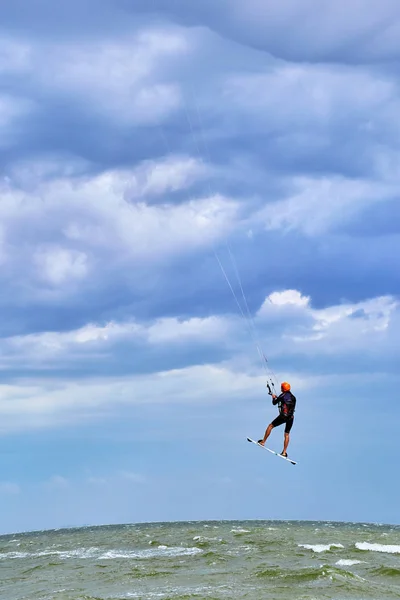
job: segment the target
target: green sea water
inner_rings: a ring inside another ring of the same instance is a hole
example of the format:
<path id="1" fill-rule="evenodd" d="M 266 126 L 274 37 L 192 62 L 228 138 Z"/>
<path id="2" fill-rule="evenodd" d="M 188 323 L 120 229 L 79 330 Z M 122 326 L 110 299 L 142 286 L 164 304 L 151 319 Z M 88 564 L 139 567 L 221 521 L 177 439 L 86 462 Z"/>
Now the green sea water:
<path id="1" fill-rule="evenodd" d="M 400 599 L 400 526 L 374 525 L 356 523 L 348 524 L 329 522 L 222 521 L 215 522 L 158 523 L 78 528 L 0 536 L 0 597 L 5 600 L 101 600 L 160 599 L 164 600 L 213 599 L 291 599 Z"/>

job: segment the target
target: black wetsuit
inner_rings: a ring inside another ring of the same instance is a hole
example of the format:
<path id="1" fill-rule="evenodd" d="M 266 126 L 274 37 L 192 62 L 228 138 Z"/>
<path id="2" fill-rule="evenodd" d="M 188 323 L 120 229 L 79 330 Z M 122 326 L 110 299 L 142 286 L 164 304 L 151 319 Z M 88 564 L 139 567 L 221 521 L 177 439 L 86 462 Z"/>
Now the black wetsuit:
<path id="1" fill-rule="evenodd" d="M 296 397 L 289 391 L 281 393 L 277 398 L 272 400 L 274 405 L 278 404 L 280 412 L 279 416 L 272 422 L 273 427 L 275 427 L 285 423 L 285 433 L 289 433 L 292 427 L 294 419 L 294 414 L 296 402 Z"/>

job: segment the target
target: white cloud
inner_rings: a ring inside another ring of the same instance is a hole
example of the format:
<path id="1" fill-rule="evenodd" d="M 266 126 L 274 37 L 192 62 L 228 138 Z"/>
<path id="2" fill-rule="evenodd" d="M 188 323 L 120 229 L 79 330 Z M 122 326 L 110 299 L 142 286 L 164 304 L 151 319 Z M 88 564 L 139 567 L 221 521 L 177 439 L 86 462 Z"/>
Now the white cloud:
<path id="1" fill-rule="evenodd" d="M 22 98 L 9 96 L 4 94 L 0 94 L 0 148 L 8 144 L 12 141 L 15 141 L 15 137 L 20 135 L 21 131 L 18 125 L 18 119 L 32 110 L 33 104 L 30 102 Z"/>
<path id="2" fill-rule="evenodd" d="M 51 477 L 47 483 L 50 487 L 59 488 L 64 489 L 69 487 L 70 483 L 66 478 L 60 475 L 55 475 Z"/>
<path id="3" fill-rule="evenodd" d="M 92 476 L 87 479 L 87 481 L 88 483 L 94 485 L 101 485 L 99 486 L 105 485 L 108 483 L 107 479 L 102 477 L 96 477 Z"/>
<path id="4" fill-rule="evenodd" d="M 94 40 L 79 43 L 59 40 L 55 43 L 49 40 L 31 45 L 6 38 L 0 38 L 0 74 L 22 75 L 33 85 L 39 85 L 42 92 L 61 93 L 64 98 L 78 99 L 89 105 L 92 114 L 106 115 L 123 126 L 135 124 L 140 125 L 158 123 L 181 105 L 181 93 L 178 83 L 168 76 L 168 70 L 177 60 L 186 58 L 191 49 L 191 41 L 184 29 L 172 25 L 141 30 L 130 36 L 123 36 L 118 39 Z M 1 108 L 0 104 L 0 125 L 1 121 Z"/>
<path id="5" fill-rule="evenodd" d="M 48 369 L 57 364 L 62 365 L 75 360 L 82 366 L 92 356 L 99 357 L 102 347 L 110 358 L 118 358 L 118 341 L 125 341 L 121 347 L 126 354 L 126 341 L 140 338 L 143 350 L 154 349 L 168 357 L 174 344 L 193 349 L 203 340 L 231 351 L 231 357 L 220 364 L 204 364 L 204 355 L 199 357 L 199 364 L 175 369 L 158 370 L 156 362 L 152 374 L 104 376 L 100 364 L 99 375 L 75 380 L 40 376 L 40 371 L 30 380 L 0 385 L 0 410 L 2 431 L 9 431 L 65 425 L 104 418 L 133 404 L 226 402 L 241 398 L 250 398 L 265 388 L 265 375 L 260 367 L 256 353 L 240 318 L 214 318 L 184 320 L 166 319 L 146 324 L 117 323 L 99 327 L 93 326 L 66 333 L 49 333 L 3 340 L 0 346 L 3 370 L 15 361 L 31 367 L 41 362 Z M 398 355 L 397 339 L 400 326 L 399 300 L 390 296 L 378 297 L 355 303 L 344 303 L 324 308 L 313 308 L 311 299 L 294 289 L 271 293 L 255 317 L 254 321 L 272 367 L 275 359 L 285 357 L 285 375 L 299 391 L 320 385 L 338 375 L 344 380 L 354 378 L 364 357 L 375 357 L 382 369 L 382 356 L 389 351 L 392 357 Z M 311 379 L 292 365 L 290 356 L 294 352 L 306 356 L 346 358 L 347 369 L 354 360 L 354 372 L 343 376 L 332 371 L 320 374 L 316 362 Z M 18 352 L 9 352 L 15 342 Z M 372 371 L 368 377 L 375 378 Z"/>
<path id="6" fill-rule="evenodd" d="M 135 36 L 117 41 L 90 42 L 80 45 L 65 45 L 59 44 L 55 47 L 46 48 L 49 52 L 45 71 L 39 71 L 38 76 L 45 85 L 82 98 L 91 103 L 91 109 L 94 113 L 103 112 L 123 123 L 138 124 L 155 123 L 161 120 L 180 105 L 181 101 L 179 86 L 174 82 L 167 80 L 164 70 L 170 62 L 188 52 L 188 41 L 179 29 L 155 29 L 141 32 Z"/>
<path id="7" fill-rule="evenodd" d="M 22 383 L 10 386 L 0 385 L 0 399 L 1 431 L 6 432 L 52 427 L 61 425 L 67 426 L 76 422 L 81 423 L 106 418 L 115 411 L 122 413 L 123 408 L 133 404 L 170 403 L 196 403 L 230 401 L 243 395 L 247 396 L 264 383 L 264 378 L 252 377 L 243 373 L 231 372 L 228 367 L 207 365 L 202 365 L 144 375 L 84 379 L 78 382 L 64 380 L 36 379 L 36 386 Z M 62 484 L 63 480 L 55 479 L 53 483 Z"/>
<path id="8" fill-rule="evenodd" d="M 230 324 L 228 320 L 222 317 L 194 318 L 187 319 L 165 318 L 159 319 L 147 329 L 146 336 L 150 344 L 183 343 L 190 342 L 191 339 L 194 343 L 201 340 L 212 340 L 217 341 L 223 339 L 228 333 L 230 329 Z"/>
<path id="9" fill-rule="evenodd" d="M 345 224 L 367 207 L 396 196 L 398 187 L 397 163 L 388 148 L 382 144 L 379 131 L 391 132 L 386 144 L 392 145 L 392 136 L 397 136 L 400 110 L 397 85 L 390 77 L 363 69 L 325 65 L 289 65 L 270 61 L 263 71 L 255 74 L 230 76 L 225 82 L 224 93 L 227 102 L 249 132 L 272 134 L 276 151 L 290 156 L 289 160 L 305 153 L 307 160 L 318 160 L 319 151 L 326 157 L 336 137 L 345 137 L 344 128 L 349 126 L 357 140 L 353 147 L 360 147 L 361 160 L 365 157 L 371 164 L 371 176 L 357 179 L 339 175 L 307 176 L 286 176 L 286 184 L 291 191 L 281 200 L 268 202 L 263 209 L 249 218 L 248 223 L 251 228 L 263 222 L 268 230 L 299 230 L 310 236 L 320 236 L 332 228 Z M 370 139 L 369 144 L 364 143 L 366 132 Z M 339 151 L 341 161 L 346 157 Z M 346 120 L 347 125 L 343 123 L 343 114 Z M 332 159 L 333 169 L 336 162 Z"/>
<path id="10" fill-rule="evenodd" d="M 335 226 L 346 224 L 353 217 L 364 208 L 391 198 L 395 191 L 396 185 L 383 182 L 379 183 L 368 181 L 347 179 L 343 177 L 329 178 L 302 178 L 295 178 L 293 182 L 299 191 L 286 199 L 268 204 L 258 215 L 258 219 L 264 222 L 266 229 L 289 231 L 293 229 L 299 230 L 310 236 L 319 236 Z"/>
<path id="11" fill-rule="evenodd" d="M 156 196 L 162 195 L 168 192 L 173 192 L 189 188 L 195 182 L 204 178 L 210 172 L 210 168 L 198 160 L 188 156 L 168 156 L 167 158 L 157 161 L 146 161 L 141 164 L 130 174 L 126 174 L 126 188 L 125 195 L 128 200 L 155 195 Z"/>
<path id="12" fill-rule="evenodd" d="M 263 306 L 265 306 L 265 302 L 269 301 L 274 305 L 280 306 L 287 305 L 293 305 L 297 306 L 304 307 L 308 306 L 310 301 L 310 297 L 303 296 L 298 290 L 285 290 L 281 292 L 274 292 L 269 295 L 267 299 L 263 304 L 259 312 L 259 314 L 262 310 Z"/>
<path id="13" fill-rule="evenodd" d="M 235 324 L 228 319 L 221 317 L 178 319 L 170 317 L 158 319 L 148 323 L 141 323 L 133 321 L 109 322 L 104 325 L 88 324 L 79 329 L 63 332 L 47 332 L 18 336 L 14 336 L 0 340 L 0 367 L 7 368 L 12 357 L 24 355 L 25 364 L 33 368 L 50 368 L 57 363 L 74 361 L 74 357 L 80 362 L 93 356 L 99 357 L 101 352 L 110 353 L 117 351 L 118 345 L 127 343 L 140 344 L 144 349 L 147 345 L 153 348 L 162 347 L 171 350 L 177 346 L 195 345 L 203 342 L 212 343 L 218 345 L 222 339 L 230 335 Z"/>
<path id="14" fill-rule="evenodd" d="M 187 253 L 214 243 L 234 229 L 239 217 L 239 205 L 229 198 L 218 195 L 195 198 L 189 196 L 179 204 L 169 203 L 168 190 L 184 190 L 197 179 L 205 176 L 207 169 L 200 163 L 188 157 L 172 157 L 156 162 L 147 162 L 132 169 L 110 171 L 91 177 L 52 179 L 25 191 L 13 188 L 9 180 L 1 184 L 2 201 L 0 215 L 7 232 L 7 241 L 11 246 L 15 243 L 18 253 L 27 252 L 26 262 L 31 262 L 32 256 L 41 278 L 58 285 L 68 279 L 82 279 L 97 269 L 103 268 L 105 261 L 130 261 L 132 267 L 135 262 L 163 260 L 178 254 L 183 250 Z M 147 195 L 163 194 L 163 202 L 159 205 L 146 204 Z M 40 243 L 35 235 L 36 230 L 57 241 L 50 244 Z M 25 242 L 23 246 L 18 242 L 23 228 Z M 24 172 L 25 181 L 29 178 Z"/>
<path id="15" fill-rule="evenodd" d="M 120 475 L 123 479 L 130 481 L 134 483 L 145 483 L 146 479 L 142 474 L 128 471 L 122 471 L 121 470 Z"/>
<path id="16" fill-rule="evenodd" d="M 62 248 L 52 247 L 37 250 L 35 256 L 36 261 L 40 277 L 54 285 L 59 285 L 71 279 L 81 279 L 85 277 L 88 271 L 87 256 L 81 252 L 73 251 Z"/>
<path id="17" fill-rule="evenodd" d="M 112 486 L 116 485 L 117 480 L 123 480 L 128 481 L 135 484 L 142 484 L 148 481 L 146 477 L 143 474 L 131 471 L 121 470 L 114 474 L 106 477 L 93 476 L 89 476 L 86 480 L 87 483 L 91 485 L 102 486 L 106 485 L 108 486 L 112 485 Z"/>
<path id="18" fill-rule="evenodd" d="M 93 353 L 95 354 L 103 348 L 109 349 L 112 343 L 125 340 L 144 340 L 146 333 L 146 328 L 133 322 L 115 323 L 111 322 L 102 326 L 89 324 L 79 329 L 65 332 L 47 332 L 7 338 L 2 340 L 8 345 L 12 352 L 23 353 L 31 366 L 43 364 L 49 366 L 54 362 L 75 354 L 81 359 L 84 354 L 88 359 Z"/>
<path id="19" fill-rule="evenodd" d="M 79 363 L 80 367 L 95 358 L 99 365 L 99 374 L 106 361 L 116 359 L 121 348 L 131 347 L 135 353 L 140 346 L 148 355 L 150 360 L 153 352 L 170 354 L 177 348 L 187 348 L 198 352 L 206 343 L 209 348 L 223 348 L 231 354 L 230 368 L 238 360 L 241 368 L 249 367 L 247 355 L 251 353 L 252 363 L 257 359 L 253 346 L 254 339 L 246 329 L 247 322 L 238 315 L 231 317 L 215 317 L 179 319 L 171 317 L 142 323 L 134 321 L 109 322 L 103 325 L 92 323 L 78 329 L 64 332 L 46 332 L 21 336 L 13 336 L 0 340 L 0 367 L 5 370 L 22 359 L 26 367 L 50 372 L 56 365 L 71 366 Z M 368 345 L 379 348 L 386 343 L 392 343 L 395 336 L 396 320 L 400 303 L 396 298 L 389 296 L 378 297 L 355 303 L 344 303 L 320 309 L 313 308 L 310 297 L 304 296 L 297 289 L 270 293 L 253 318 L 256 339 L 267 339 L 268 355 L 280 354 L 284 349 L 288 339 L 292 340 L 290 348 L 301 347 L 306 352 L 335 353 L 339 355 L 346 350 L 358 348 L 361 353 L 368 351 Z M 39 390 L 26 387 L 26 394 L 37 396 Z M 10 395 L 10 389 L 3 385 L 5 395 Z"/>
<path id="20" fill-rule="evenodd" d="M 335 67 L 322 65 L 297 65 L 280 63 L 256 74 L 232 76 L 226 80 L 224 92 L 230 103 L 248 113 L 258 124 L 267 122 L 274 126 L 278 122 L 285 125 L 286 135 L 291 136 L 292 127 L 307 126 L 312 125 L 312 134 L 322 125 L 329 126 L 339 113 L 345 110 L 347 115 L 352 112 L 358 116 L 367 114 L 371 119 L 371 111 L 379 110 L 381 114 L 391 114 L 394 107 L 399 108 L 396 85 L 391 81 L 381 76 L 375 76 L 367 71 L 350 67 Z M 358 93 L 361 88 L 364 94 Z"/>
<path id="21" fill-rule="evenodd" d="M 351 351 L 357 351 L 360 356 L 371 353 L 378 354 L 394 342 L 398 325 L 398 310 L 400 306 L 399 300 L 392 296 L 377 297 L 354 303 L 343 303 L 325 308 L 317 309 L 312 307 L 311 299 L 294 290 L 287 290 L 282 292 L 271 294 L 263 304 L 258 313 L 259 322 L 270 322 L 274 319 L 279 319 L 282 324 L 282 338 L 279 342 L 279 346 L 283 349 L 290 339 L 290 350 L 296 347 L 297 351 L 310 352 L 322 354 L 348 355 Z"/>
<path id="22" fill-rule="evenodd" d="M 277 3 L 272 0 L 249 0 L 245 3 L 238 0 L 227 0 L 225 14 L 216 21 L 212 18 L 207 22 L 224 33 L 228 32 L 232 37 L 280 57 L 301 62 L 342 60 L 358 62 L 392 60 L 399 55 L 398 41 L 399 37 L 398 6 L 395 0 L 384 0 L 379 4 L 371 2 L 366 3 L 357 1 L 350 4 L 340 0 L 334 3 L 315 0 L 306 0 L 300 4 L 295 0 L 289 0 L 284 3 Z M 216 25 L 220 22 L 224 24 L 220 28 Z M 302 27 L 297 26 L 301 21 Z"/>
<path id="23" fill-rule="evenodd" d="M 0 224 L 0 265 L 7 260 L 7 250 L 6 245 L 4 228 L 2 224 Z"/>
<path id="24" fill-rule="evenodd" d="M 383 357 L 385 351 L 396 352 L 393 348 L 398 322 L 397 312 L 400 303 L 391 296 L 372 299 L 353 304 L 344 304 L 318 310 L 311 310 L 311 314 L 314 320 L 314 324 L 311 331 L 293 336 L 293 340 L 299 344 L 306 351 L 311 350 L 320 354 L 331 355 L 338 355 L 345 354 L 349 356 L 351 352 L 358 352 L 358 358 L 366 355 L 375 355 L 377 359 Z M 389 329 L 393 320 L 393 328 Z"/>
<path id="25" fill-rule="evenodd" d="M 4 182 L 7 187 L 8 192 L 12 194 L 14 187 L 14 194 L 16 189 L 35 194 L 45 180 L 60 180 L 79 176 L 86 172 L 90 166 L 90 162 L 79 157 L 74 156 L 67 152 L 57 153 L 44 153 L 38 158 L 31 157 L 28 159 L 17 160 L 9 167 L 7 176 Z"/>
<path id="26" fill-rule="evenodd" d="M 26 42 L 17 41 L 10 37 L 0 36 L 0 75 L 12 73 L 17 73 L 21 71 L 25 71 L 29 67 L 31 52 L 31 47 Z"/>
<path id="27" fill-rule="evenodd" d="M 10 482 L 0 482 L 0 494 L 10 494 L 14 495 L 20 493 L 20 487 L 18 484 Z"/>

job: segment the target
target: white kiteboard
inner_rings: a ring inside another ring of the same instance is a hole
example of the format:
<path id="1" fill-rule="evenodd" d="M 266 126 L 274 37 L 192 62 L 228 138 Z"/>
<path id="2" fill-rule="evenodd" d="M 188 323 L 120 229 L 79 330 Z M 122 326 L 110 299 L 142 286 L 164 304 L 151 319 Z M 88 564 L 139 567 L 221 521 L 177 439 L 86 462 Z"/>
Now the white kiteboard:
<path id="1" fill-rule="evenodd" d="M 278 453 L 260 444 L 256 441 L 248 437 L 247 436 L 247 441 L 251 442 L 265 449 L 279 457 L 289 462 L 294 465 L 297 464 L 296 462 L 291 459 L 287 457 L 285 457 Z"/>

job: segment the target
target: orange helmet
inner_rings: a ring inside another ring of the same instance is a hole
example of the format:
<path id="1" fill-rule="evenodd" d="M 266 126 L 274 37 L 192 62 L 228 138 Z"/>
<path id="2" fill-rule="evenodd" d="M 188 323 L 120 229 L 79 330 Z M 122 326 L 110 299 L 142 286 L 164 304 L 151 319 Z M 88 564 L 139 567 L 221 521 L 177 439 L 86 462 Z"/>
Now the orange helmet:
<path id="1" fill-rule="evenodd" d="M 290 391 L 291 387 L 289 383 L 285 382 L 284 381 L 281 385 L 281 391 L 284 392 Z"/>

